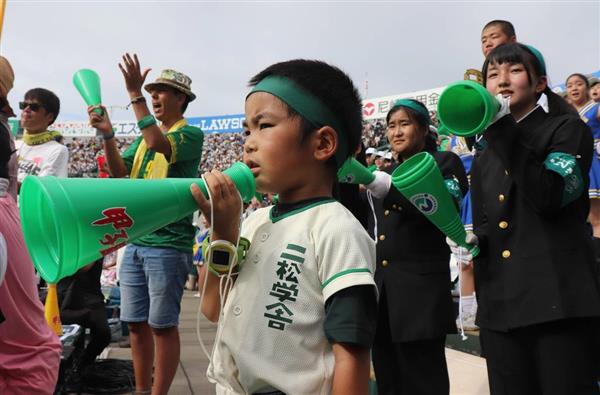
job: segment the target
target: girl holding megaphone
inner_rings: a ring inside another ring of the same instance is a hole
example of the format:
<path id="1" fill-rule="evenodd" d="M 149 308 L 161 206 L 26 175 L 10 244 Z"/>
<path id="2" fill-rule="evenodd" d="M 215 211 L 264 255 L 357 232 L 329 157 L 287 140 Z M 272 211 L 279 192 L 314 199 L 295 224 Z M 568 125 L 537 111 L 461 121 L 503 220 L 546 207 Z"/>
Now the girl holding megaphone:
<path id="1" fill-rule="evenodd" d="M 471 186 L 474 232 L 478 239 L 480 253 L 475 259 L 475 279 L 478 301 L 477 324 L 481 329 L 482 348 L 486 357 L 491 394 L 598 394 L 598 387 L 593 368 L 594 355 L 593 339 L 600 310 L 600 295 L 589 228 L 586 222 L 589 206 L 587 191 L 593 143 L 589 129 L 564 102 L 548 88 L 545 62 L 540 52 L 533 47 L 512 43 L 498 46 L 488 56 L 483 66 L 484 86 L 502 105 L 483 134 L 487 146 L 477 152 L 471 170 Z"/>
<path id="2" fill-rule="evenodd" d="M 390 186 L 399 167 L 398 163 L 387 170 L 393 175 L 378 171 L 372 182 L 366 186 L 370 192 L 376 186 L 373 196 L 380 198 L 374 201 L 377 224 L 374 231 L 377 242 L 377 258 L 375 278 L 379 291 L 379 309 L 376 336 L 373 348 L 373 360 L 379 394 L 447 394 L 449 390 L 449 381 L 444 349 L 446 334 L 456 332 L 449 281 L 449 262 L 450 251 L 445 241 L 445 234 L 425 216 L 422 210 L 441 208 L 423 192 L 423 198 L 409 199 L 395 187 Z M 426 152 L 432 156 L 433 167 L 438 167 L 446 181 L 453 183 L 459 199 L 468 189 L 467 179 L 461 160 L 456 154 L 446 151 L 437 151 L 436 142 L 429 130 L 430 119 L 428 110 L 419 102 L 414 100 L 398 100 L 387 116 L 387 136 L 392 150 L 397 156 L 399 162 L 405 164 L 409 159 Z M 383 185 L 388 185 L 384 193 L 381 189 Z M 439 184 L 445 188 L 444 182 L 440 179 Z M 383 182 L 385 176 L 392 181 Z M 456 203 L 448 196 L 451 205 Z"/>

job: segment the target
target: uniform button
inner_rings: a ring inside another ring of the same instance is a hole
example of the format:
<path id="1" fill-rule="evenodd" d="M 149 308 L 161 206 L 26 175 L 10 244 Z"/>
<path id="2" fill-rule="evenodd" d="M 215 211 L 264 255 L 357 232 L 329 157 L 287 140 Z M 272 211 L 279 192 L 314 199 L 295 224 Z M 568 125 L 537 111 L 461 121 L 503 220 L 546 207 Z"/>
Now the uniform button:
<path id="1" fill-rule="evenodd" d="M 508 226 L 508 222 L 504 221 L 502 221 L 499 223 L 499 227 L 502 229 L 506 229 Z"/>
<path id="2" fill-rule="evenodd" d="M 269 233 L 262 233 L 260 239 L 263 242 L 267 240 L 269 236 Z"/>
<path id="3" fill-rule="evenodd" d="M 505 196 L 502 194 L 501 193 L 498 197 L 498 199 L 501 203 L 502 202 L 505 200 Z"/>
<path id="4" fill-rule="evenodd" d="M 388 216 L 390 212 L 389 210 L 385 210 L 384 213 L 385 216 Z"/>
<path id="5" fill-rule="evenodd" d="M 379 240 L 382 241 L 384 241 L 386 237 L 386 236 L 382 234 L 382 235 L 379 236 Z"/>
<path id="6" fill-rule="evenodd" d="M 393 209 L 396 209 L 397 207 L 396 203 L 395 205 L 394 203 L 392 206 Z"/>
<path id="7" fill-rule="evenodd" d="M 511 256 L 511 252 L 508 250 L 504 250 L 502 253 L 502 257 L 506 259 L 507 259 Z"/>
<path id="8" fill-rule="evenodd" d="M 383 267 L 386 267 L 387 266 L 389 262 L 387 260 L 383 260 L 381 263 Z"/>
<path id="9" fill-rule="evenodd" d="M 258 263 L 260 261 L 260 257 L 259 254 L 255 254 L 257 255 L 254 255 L 253 260 L 254 263 Z"/>
<path id="10" fill-rule="evenodd" d="M 241 314 L 242 310 L 243 309 L 239 306 L 235 306 L 233 309 L 233 311 L 234 315 L 239 316 Z"/>

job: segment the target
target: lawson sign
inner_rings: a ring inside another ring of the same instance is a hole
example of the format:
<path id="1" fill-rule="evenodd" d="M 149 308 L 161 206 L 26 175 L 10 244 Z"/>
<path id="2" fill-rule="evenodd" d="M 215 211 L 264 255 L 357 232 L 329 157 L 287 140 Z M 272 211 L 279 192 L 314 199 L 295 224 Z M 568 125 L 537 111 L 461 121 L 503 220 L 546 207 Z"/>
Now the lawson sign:
<path id="1" fill-rule="evenodd" d="M 238 133 L 243 131 L 243 122 L 245 118 L 245 114 L 237 114 L 233 115 L 227 115 L 207 117 L 198 117 L 186 118 L 189 124 L 200 128 L 205 134 L 216 133 Z"/>

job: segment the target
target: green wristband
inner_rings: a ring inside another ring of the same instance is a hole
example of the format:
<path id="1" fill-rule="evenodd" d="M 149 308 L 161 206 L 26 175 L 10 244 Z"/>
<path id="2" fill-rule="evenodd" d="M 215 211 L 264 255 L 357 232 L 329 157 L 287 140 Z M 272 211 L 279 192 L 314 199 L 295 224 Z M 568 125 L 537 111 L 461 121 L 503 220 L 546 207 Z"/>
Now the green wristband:
<path id="1" fill-rule="evenodd" d="M 150 126 L 156 125 L 156 120 L 153 115 L 148 115 L 143 118 L 137 122 L 138 127 L 141 131 L 142 130 Z"/>

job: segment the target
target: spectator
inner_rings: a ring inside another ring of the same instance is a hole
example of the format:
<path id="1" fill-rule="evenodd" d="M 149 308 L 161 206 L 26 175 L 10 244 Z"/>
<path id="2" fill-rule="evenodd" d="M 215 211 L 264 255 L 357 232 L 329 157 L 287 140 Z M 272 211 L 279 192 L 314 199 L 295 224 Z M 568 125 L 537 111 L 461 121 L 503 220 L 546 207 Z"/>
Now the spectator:
<path id="1" fill-rule="evenodd" d="M 136 391 L 142 393 L 167 394 L 178 366 L 180 354 L 180 341 L 178 328 L 181 299 L 187 275 L 191 271 L 194 231 L 191 215 L 136 240 L 127 246 L 120 271 L 121 303 L 121 320 L 128 323 L 134 368 Z M 142 73 L 137 56 L 126 54 L 123 58 L 123 65 L 119 64 L 139 127 L 142 133 L 121 157 L 114 139 L 114 131 L 105 108 L 100 107 L 103 111 L 102 115 L 93 111 L 98 107 L 88 107 L 91 125 L 103 134 L 105 155 L 112 176 L 145 179 L 180 178 L 191 178 L 197 176 L 204 136 L 200 129 L 188 125 L 183 115 L 188 105 L 195 97 L 191 90 L 191 79 L 182 73 L 172 70 L 163 70 L 157 80 L 144 86 L 151 96 L 155 117 L 151 115 L 142 92 L 142 87 L 150 68 Z M 156 363 L 153 377 L 154 354 Z M 157 119 L 162 123 L 157 126 Z"/>
<path id="2" fill-rule="evenodd" d="M 14 154 L 15 148 L 15 143 L 14 138 L 11 132 L 11 128 L 8 124 L 8 118 L 16 116 L 15 115 L 7 99 L 8 94 L 13 87 L 14 77 L 14 73 L 10 64 L 6 58 L 0 56 L 0 122 L 4 127 L 0 128 L 2 133 L 7 133 L 9 136 L 9 147 Z M 8 165 L 9 174 L 8 175 L 9 183 L 8 192 L 16 202 L 17 196 L 17 156 L 12 153 Z"/>
<path id="3" fill-rule="evenodd" d="M 9 145 L 9 136 L 0 124 L 0 238 L 6 241 L 0 244 L 0 248 L 4 248 L 0 255 L 7 257 L 7 266 L 4 281 L 0 286 L 0 309 L 6 320 L 0 323 L 0 393 L 16 395 L 48 395 L 53 394 L 58 375 L 61 349 L 60 340 L 50 329 L 45 320 L 43 307 L 39 300 L 33 266 L 22 235 L 18 209 L 14 199 L 8 192 L 8 165 L 12 152 Z"/>
<path id="4" fill-rule="evenodd" d="M 600 79 L 596 78 L 597 77 L 593 77 L 589 79 L 590 87 L 589 91 L 590 95 L 590 96 L 596 103 L 600 103 Z"/>
<path id="5" fill-rule="evenodd" d="M 25 131 L 23 138 L 18 147 L 18 182 L 22 183 L 26 175 L 49 176 L 68 177 L 67 168 L 69 153 L 67 148 L 54 139 L 60 134 L 47 129 L 55 121 L 60 109 L 60 102 L 57 96 L 51 91 L 41 88 L 36 88 L 28 91 L 25 95 L 24 101 L 18 104 L 22 111 L 21 118 L 21 123 Z"/>

